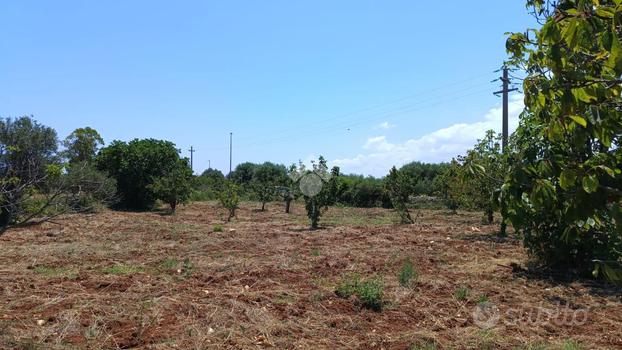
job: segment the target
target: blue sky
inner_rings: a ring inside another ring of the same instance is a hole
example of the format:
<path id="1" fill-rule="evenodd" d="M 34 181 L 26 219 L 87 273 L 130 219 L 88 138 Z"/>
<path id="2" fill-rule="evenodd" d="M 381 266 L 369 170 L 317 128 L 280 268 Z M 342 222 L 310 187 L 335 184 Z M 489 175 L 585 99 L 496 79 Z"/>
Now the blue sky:
<path id="1" fill-rule="evenodd" d="M 234 165 L 242 161 L 292 163 L 321 154 L 347 172 L 384 176 L 390 166 L 412 161 L 447 161 L 471 145 L 486 128 L 498 125 L 500 99 L 491 94 L 498 89 L 497 83 L 490 83 L 505 58 L 505 31 L 521 31 L 534 24 L 521 0 L 485 1 L 318 1 L 22 1 L 0 2 L 0 117 L 30 116 L 56 129 L 62 139 L 77 127 L 92 126 L 108 141 L 150 137 L 174 141 L 187 157 L 189 146 L 195 146 L 195 171 L 211 166 L 228 172 L 228 132 L 234 132 Z M 512 100 L 513 124 L 521 108 L 520 95 Z"/>

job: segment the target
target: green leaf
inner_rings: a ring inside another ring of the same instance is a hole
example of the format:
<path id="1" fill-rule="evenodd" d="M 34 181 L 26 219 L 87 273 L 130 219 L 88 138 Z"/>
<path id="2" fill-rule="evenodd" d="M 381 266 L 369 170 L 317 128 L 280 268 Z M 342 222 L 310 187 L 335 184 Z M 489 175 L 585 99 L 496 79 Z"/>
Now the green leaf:
<path id="1" fill-rule="evenodd" d="M 575 88 L 577 89 L 572 89 L 572 93 L 577 100 L 582 102 L 589 103 L 597 100 L 597 97 L 594 89 L 582 88 Z"/>
<path id="2" fill-rule="evenodd" d="M 592 174 L 591 175 L 585 176 L 583 177 L 582 181 L 582 185 L 585 192 L 589 193 L 593 193 L 597 190 L 599 185 L 599 181 L 596 175 Z"/>
<path id="3" fill-rule="evenodd" d="M 570 115 L 569 118 L 570 118 L 576 123 L 584 127 L 587 127 L 587 122 L 583 117 L 576 115 Z"/>
<path id="4" fill-rule="evenodd" d="M 563 171 L 562 171 L 559 178 L 560 180 L 560 185 L 563 189 L 567 190 L 575 184 L 577 178 L 577 174 L 574 170 L 568 169 Z"/>
<path id="5" fill-rule="evenodd" d="M 616 74 L 622 73 L 622 46 L 615 32 L 613 35 L 611 51 L 608 62 L 607 62 L 606 66 L 610 68 L 615 70 Z"/>

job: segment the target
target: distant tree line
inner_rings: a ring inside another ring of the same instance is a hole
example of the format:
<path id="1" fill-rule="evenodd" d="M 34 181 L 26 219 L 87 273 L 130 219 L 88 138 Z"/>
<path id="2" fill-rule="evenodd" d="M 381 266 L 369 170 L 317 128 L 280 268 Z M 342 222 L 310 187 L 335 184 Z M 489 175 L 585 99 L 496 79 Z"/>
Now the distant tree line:
<path id="1" fill-rule="evenodd" d="M 186 158 L 181 157 L 175 145 L 168 141 L 149 139 L 136 139 L 128 142 L 114 141 L 104 147 L 104 140 L 96 130 L 88 127 L 76 129 L 61 142 L 52 128 L 39 124 L 30 116 L 14 119 L 0 119 L 0 228 L 5 229 L 9 227 L 48 220 L 61 213 L 93 211 L 104 206 L 129 210 L 151 210 L 159 201 L 168 205 L 173 213 L 179 204 L 189 201 L 218 200 L 229 209 L 233 218 L 239 200 L 256 201 L 262 204 L 260 210 L 264 211 L 268 202 L 283 201 L 286 213 L 294 201 L 303 200 L 313 213 L 311 220 L 317 224 L 322 208 L 331 205 L 362 207 L 380 207 L 397 209 L 404 222 L 412 221 L 407 211 L 413 207 L 446 205 L 449 209 L 484 209 L 490 218 L 494 209 L 489 198 L 490 188 L 497 186 L 497 182 L 483 181 L 473 173 L 469 181 L 464 170 L 468 159 L 473 160 L 480 156 L 485 158 L 499 153 L 498 147 L 490 149 L 492 134 L 465 157 L 458 162 L 435 164 L 413 162 L 392 170 L 385 178 L 342 174 L 337 166 L 329 171 L 323 158 L 314 163 L 315 169 L 306 169 L 300 164 L 287 166 L 270 162 L 258 163 L 245 162 L 240 164 L 227 176 L 215 169 L 208 169 L 198 176 L 193 175 Z M 318 198 L 305 197 L 292 175 L 319 169 L 330 173 L 332 178 Z M 235 194 L 235 200 L 223 197 L 223 193 Z M 503 164 L 493 158 L 489 164 Z"/>

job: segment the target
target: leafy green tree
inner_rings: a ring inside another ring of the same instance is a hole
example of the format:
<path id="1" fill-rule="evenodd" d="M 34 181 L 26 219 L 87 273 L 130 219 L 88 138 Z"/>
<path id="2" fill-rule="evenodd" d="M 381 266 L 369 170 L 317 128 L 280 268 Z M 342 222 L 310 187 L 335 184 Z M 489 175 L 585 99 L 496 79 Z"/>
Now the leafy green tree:
<path id="1" fill-rule="evenodd" d="M 328 207 L 336 202 L 336 193 L 339 187 L 338 178 L 340 175 L 339 168 L 334 166 L 329 174 L 327 162 L 321 155 L 317 162 L 312 161 L 312 169 L 307 169 L 301 161 L 298 168 L 292 175 L 296 182 L 299 183 L 302 191 L 308 218 L 309 217 L 312 231 L 319 228 L 320 219 L 323 213 Z"/>
<path id="2" fill-rule="evenodd" d="M 285 202 L 285 213 L 289 214 L 291 209 L 291 202 L 297 200 L 302 194 L 297 183 L 294 180 L 292 175 L 296 173 L 297 169 L 296 165 L 292 164 L 287 170 L 287 172 L 282 184 L 279 186 L 277 186 L 276 194 Z"/>
<path id="3" fill-rule="evenodd" d="M 524 237 L 524 243 L 530 252 L 547 266 L 563 267 L 603 276 L 611 280 L 622 281 L 620 263 L 622 248 L 622 150 L 620 143 L 622 132 L 622 41 L 622 7 L 619 0 L 561 0 L 554 3 L 542 0 L 528 0 L 528 4 L 543 27 L 510 35 L 506 45 L 511 57 L 509 63 L 527 73 L 523 83 L 525 109 L 515 136 L 516 146 L 509 162 L 510 168 L 501 195 L 504 215 Z"/>
<path id="4" fill-rule="evenodd" d="M 390 207 L 390 200 L 385 193 L 382 179 L 371 177 L 365 177 L 358 175 L 343 175 L 339 177 L 340 186 L 340 190 L 338 194 L 337 202 L 343 205 L 358 207 Z"/>
<path id="5" fill-rule="evenodd" d="M 239 203 L 239 186 L 233 182 L 229 180 L 225 181 L 223 190 L 220 195 L 220 201 L 224 208 L 228 210 L 227 222 L 232 221 L 230 220 L 236 216 L 236 211 L 238 207 Z"/>
<path id="6" fill-rule="evenodd" d="M 413 195 L 426 195 L 430 196 L 434 195 L 437 190 L 435 187 L 434 179 L 443 173 L 447 169 L 448 165 L 447 163 L 440 163 L 436 164 L 417 162 L 411 162 L 401 167 L 400 170 L 412 179 L 413 183 Z"/>
<path id="7" fill-rule="evenodd" d="M 466 193 L 462 179 L 463 168 L 457 160 L 452 159 L 445 171 L 435 178 L 434 185 L 443 201 L 445 205 L 451 212 L 455 214 L 457 210 L 464 201 L 465 193 Z"/>
<path id="8" fill-rule="evenodd" d="M 507 171 L 506 158 L 502 152 L 500 144 L 501 140 L 501 134 L 497 134 L 492 130 L 488 130 L 485 137 L 477 142 L 474 148 L 467 151 L 467 155 L 458 158 L 463 167 L 462 176 L 460 180 L 464 182 L 463 187 L 465 191 L 465 197 L 473 209 L 483 210 L 486 216 L 488 223 L 492 224 L 494 217 L 494 211 L 497 206 L 495 200 L 495 193 L 501 189 Z"/>
<path id="9" fill-rule="evenodd" d="M 283 165 L 279 165 L 269 162 L 265 162 L 255 168 L 250 183 L 250 187 L 262 204 L 261 211 L 265 211 L 265 204 L 275 198 L 277 187 L 283 185 L 286 180 L 286 169 Z"/>
<path id="10" fill-rule="evenodd" d="M 73 131 L 63 142 L 64 147 L 66 148 L 65 153 L 70 163 L 78 163 L 83 162 L 90 163 L 95 157 L 100 147 L 104 144 L 104 140 L 96 130 L 89 127 L 79 128 Z"/>
<path id="11" fill-rule="evenodd" d="M 209 168 L 203 172 L 200 176 L 194 177 L 192 181 L 192 185 L 193 191 L 191 195 L 191 200 L 217 200 L 224 187 L 225 177 L 220 170 Z"/>
<path id="12" fill-rule="evenodd" d="M 151 139 L 136 139 L 127 143 L 119 141 L 114 141 L 108 146 L 102 149 L 96 159 L 96 164 L 99 169 L 106 172 L 117 181 L 117 193 L 120 200 L 119 204 L 123 207 L 136 210 L 144 210 L 152 208 L 157 197 L 152 186 L 156 179 L 167 176 L 177 167 L 180 161 L 179 151 L 172 142 Z"/>
<path id="13" fill-rule="evenodd" d="M 409 224 L 415 223 L 414 222 L 408 209 L 409 197 L 413 192 L 413 180 L 406 173 L 401 170 L 398 170 L 394 165 L 385 179 L 385 188 L 391 201 L 393 207 L 399 215 L 402 223 Z"/>
<path id="14" fill-rule="evenodd" d="M 153 191 L 156 198 L 166 203 L 170 206 L 171 212 L 175 212 L 178 204 L 185 203 L 188 201 L 192 190 L 191 184 L 192 178 L 192 172 L 186 159 L 182 159 L 177 162 L 174 168 L 166 174 L 155 179 L 153 183 L 147 186 L 149 190 Z"/>

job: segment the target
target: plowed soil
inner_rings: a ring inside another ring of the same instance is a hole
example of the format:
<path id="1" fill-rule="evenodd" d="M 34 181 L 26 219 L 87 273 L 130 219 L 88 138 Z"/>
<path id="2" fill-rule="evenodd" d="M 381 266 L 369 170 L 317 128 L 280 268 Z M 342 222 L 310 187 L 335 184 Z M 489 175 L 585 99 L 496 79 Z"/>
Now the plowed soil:
<path id="1" fill-rule="evenodd" d="M 143 348 L 148 349 L 254 349 L 259 348 L 296 349 L 622 349 L 622 299 L 620 289 L 593 281 L 548 274 L 533 268 L 518 239 L 498 239 L 494 235 L 497 225 L 483 225 L 480 213 L 421 210 L 414 225 L 397 225 L 393 212 L 382 209 L 330 208 L 322 219 L 324 228 L 310 232 L 302 206 L 293 206 L 294 213 L 287 215 L 279 203 L 270 204 L 263 213 L 255 203 L 245 203 L 232 223 L 224 223 L 226 212 L 214 203 L 196 203 L 181 207 L 174 216 L 159 212 L 138 213 L 108 211 L 90 215 L 70 215 L 42 225 L 10 231 L 0 238 L 0 348 L 51 349 Z M 356 297 L 341 298 L 333 292 L 339 283 L 352 274 L 384 281 L 383 309 L 378 312 L 364 308 Z M 401 286 L 397 277 L 407 260 L 412 263 L 420 276 L 409 286 Z"/>

